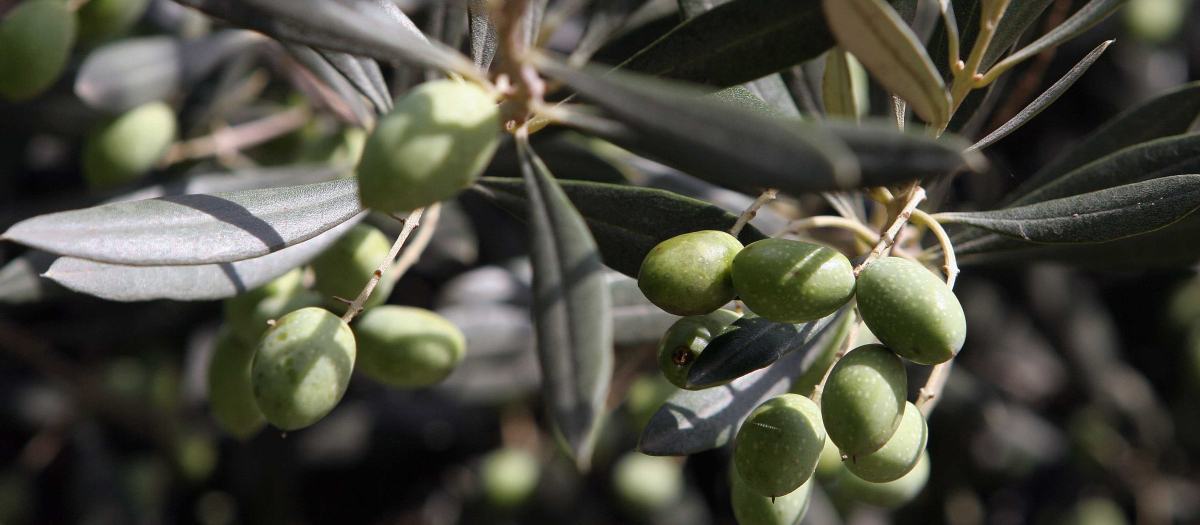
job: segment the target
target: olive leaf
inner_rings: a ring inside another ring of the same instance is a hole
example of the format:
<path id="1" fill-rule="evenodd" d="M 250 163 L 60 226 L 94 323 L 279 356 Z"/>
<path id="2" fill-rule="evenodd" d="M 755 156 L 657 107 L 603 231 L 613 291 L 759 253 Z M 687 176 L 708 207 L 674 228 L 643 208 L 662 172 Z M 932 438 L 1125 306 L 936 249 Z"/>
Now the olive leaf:
<path id="1" fill-rule="evenodd" d="M 634 11 L 646 3 L 646 0 L 609 0 L 601 2 L 592 2 L 592 9 L 583 33 L 567 61 L 571 64 L 584 64 L 607 42 L 622 29 Z"/>
<path id="2" fill-rule="evenodd" d="M 1037 39 L 993 66 L 985 76 L 993 76 L 1010 68 L 1024 60 L 1061 44 L 1074 38 L 1109 16 L 1129 0 L 1091 0 L 1066 20 Z"/>
<path id="3" fill-rule="evenodd" d="M 740 85 L 723 89 L 703 97 L 710 100 L 718 101 L 731 107 L 759 114 L 770 116 L 779 116 L 779 112 L 764 100 L 744 86 Z"/>
<path id="4" fill-rule="evenodd" d="M 155 36 L 124 39 L 94 50 L 85 58 L 75 79 L 74 90 L 79 98 L 95 109 L 114 114 L 123 113 L 145 103 L 163 100 L 181 93 L 206 76 L 226 60 L 256 43 L 264 40 L 262 36 L 250 31 L 236 30 L 223 30 L 196 40 L 187 40 L 166 36 Z"/>
<path id="5" fill-rule="evenodd" d="M 0 303 L 15 304 L 35 303 L 44 300 L 55 293 L 54 284 L 41 277 L 58 256 L 37 250 L 28 250 L 19 257 L 4 264 L 0 269 Z"/>
<path id="6" fill-rule="evenodd" d="M 319 52 L 307 46 L 296 44 L 285 44 L 292 56 L 319 80 L 331 89 L 337 96 L 338 100 L 346 104 L 353 116 L 353 125 L 364 128 L 373 127 L 374 113 L 368 106 L 354 85 Z"/>
<path id="7" fill-rule="evenodd" d="M 128 266 L 91 261 L 72 257 L 60 257 L 49 267 L 44 276 L 71 290 L 115 301 L 127 302 L 166 299 L 187 301 L 223 299 L 257 288 L 308 262 L 321 253 L 365 216 L 365 211 L 302 243 L 259 257 L 228 263 L 193 265 L 147 266 Z"/>
<path id="8" fill-rule="evenodd" d="M 679 318 L 662 310 L 649 301 L 639 289 L 636 279 L 611 271 L 606 274 L 613 304 L 613 336 L 615 346 L 631 346 L 657 344 L 664 334 Z"/>
<path id="9" fill-rule="evenodd" d="M 585 470 L 589 467 L 598 425 L 603 416 L 613 365 L 612 342 L 612 300 L 599 252 L 583 218 L 530 147 L 527 138 L 518 136 L 517 145 L 522 161 L 523 178 L 528 202 L 530 250 L 533 270 L 533 316 L 537 334 L 539 362 L 543 376 L 542 394 L 556 427 L 569 445 L 576 465 Z"/>
<path id="10" fill-rule="evenodd" d="M 159 198 L 109 204 L 85 209 L 47 214 L 22 221 L 9 228 L 0 238 L 61 255 L 117 264 L 155 266 L 224 263 L 259 257 L 308 240 L 350 219 L 361 211 L 356 179 L 341 179 L 328 182 L 283 188 L 225 193 L 163 196 Z"/>
<path id="11" fill-rule="evenodd" d="M 345 53 L 321 50 L 320 54 L 350 82 L 359 93 L 366 97 L 375 107 L 378 114 L 386 114 L 392 107 L 392 100 L 381 70 L 376 62 L 372 59 L 361 57 L 356 57 Z"/>
<path id="12" fill-rule="evenodd" d="M 645 77 L 613 72 L 602 78 L 542 59 L 541 70 L 565 82 L 583 97 L 602 107 L 604 116 L 615 122 L 573 113 L 568 124 L 709 182 L 755 195 L 769 187 L 793 194 L 896 183 L 919 177 L 940 175 L 982 159 L 976 155 L 963 157 L 961 140 L 946 135 L 943 140 L 933 140 L 919 135 L 896 133 L 894 126 L 877 125 L 869 129 L 846 125 L 805 123 L 755 114 L 709 100 L 695 98 L 688 88 Z"/>
<path id="13" fill-rule="evenodd" d="M 577 210 L 581 213 L 597 244 L 605 265 L 635 279 L 643 259 L 659 243 L 680 234 L 704 230 L 727 230 L 736 222 L 737 216 L 709 203 L 662 190 L 619 185 L 576 181 L 559 181 L 560 186 Z M 485 178 L 480 180 L 473 188 L 493 202 L 519 218 L 525 219 L 528 215 L 528 202 L 525 196 L 525 182 L 517 179 Z M 747 225 L 738 236 L 744 245 L 767 237 L 751 225 Z"/>
<path id="14" fill-rule="evenodd" d="M 780 74 L 776 73 L 745 84 L 745 89 L 763 101 L 781 116 L 799 118 L 801 117 L 801 112 L 787 85 Z"/>
<path id="15" fill-rule="evenodd" d="M 742 422 L 752 410 L 768 399 L 787 392 L 797 378 L 812 364 L 818 353 L 812 350 L 826 347 L 827 338 L 835 337 L 839 330 L 827 329 L 822 334 L 784 355 L 768 367 L 748 373 L 725 385 L 699 390 L 682 390 L 672 395 L 654 415 L 644 429 L 637 448 L 644 454 L 659 456 L 683 456 L 721 447 L 732 440 Z"/>
<path id="16" fill-rule="evenodd" d="M 943 80 L 920 41 L 895 10 L 882 0 L 822 0 L 830 28 L 840 45 L 855 56 L 875 78 L 897 96 L 905 100 L 918 116 L 939 128 L 949 121 L 951 101 Z"/>
<path id="17" fill-rule="evenodd" d="M 1101 55 L 1114 40 L 1107 40 L 1095 48 L 1060 79 L 1012 118 L 1004 124 L 969 148 L 968 152 L 984 148 L 994 143 L 1019 128 L 1037 115 L 1055 101 L 1080 78 Z"/>
<path id="18" fill-rule="evenodd" d="M 1037 243 L 1097 243 L 1110 241 L 1159 229 L 1182 219 L 1200 206 L 1200 175 L 1176 175 L 1028 205 L 983 212 L 951 212 L 934 215 L 939 221 L 960 223 L 1014 238 Z"/>
<path id="19" fill-rule="evenodd" d="M 827 53 L 824 74 L 822 80 L 822 90 L 826 114 L 832 117 L 840 117 L 852 119 L 857 119 L 859 114 L 855 94 L 854 80 L 851 73 L 848 53 L 841 46 L 836 46 Z"/>
<path id="20" fill-rule="evenodd" d="M 487 0 L 469 0 L 470 49 L 474 64 L 482 71 L 487 71 L 494 56 L 498 45 L 497 27 L 490 17 Z"/>
<path id="21" fill-rule="evenodd" d="M 729 330 L 712 340 L 688 370 L 688 383 L 697 387 L 719 384 L 769 366 L 788 353 L 802 348 L 825 330 L 827 326 L 838 322 L 848 312 L 846 307 L 833 314 L 812 322 L 799 324 L 777 323 L 758 317 L 745 316 L 735 321 Z"/>
<path id="22" fill-rule="evenodd" d="M 353 6 L 328 0 L 242 0 L 238 2 L 223 0 L 178 0 L 183 4 L 235 25 L 258 31 L 280 40 L 360 56 L 367 56 L 390 63 L 402 61 L 419 66 L 456 72 L 476 77 L 477 71 L 471 61 L 453 49 L 438 42 L 432 42 L 409 30 L 397 31 L 395 12 L 386 8 L 385 2 L 355 2 Z"/>

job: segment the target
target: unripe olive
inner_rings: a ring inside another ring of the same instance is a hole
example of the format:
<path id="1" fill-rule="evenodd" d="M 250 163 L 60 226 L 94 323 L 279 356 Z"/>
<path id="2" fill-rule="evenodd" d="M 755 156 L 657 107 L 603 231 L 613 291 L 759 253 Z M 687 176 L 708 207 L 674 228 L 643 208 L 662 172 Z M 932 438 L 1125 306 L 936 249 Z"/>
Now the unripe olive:
<path id="1" fill-rule="evenodd" d="M 781 239 L 763 239 L 750 244 L 737 255 L 732 264 L 733 283 L 739 296 L 746 306 L 765 319 L 782 323 L 804 323 L 825 317 L 848 303 L 855 293 L 855 280 L 851 263 L 845 256 L 834 250 L 807 242 Z"/>
<path id="2" fill-rule="evenodd" d="M 736 465 L 730 465 L 731 501 L 734 515 L 739 525 L 798 525 L 806 513 L 811 499 L 812 480 L 806 482 L 795 490 L 784 496 L 773 498 L 763 496 L 755 492 L 747 486 L 736 471 Z"/>
<path id="3" fill-rule="evenodd" d="M 674 458 L 649 456 L 636 452 L 629 452 L 622 456 L 615 465 L 613 472 L 613 481 L 615 492 L 621 503 L 630 511 L 641 514 L 651 514 L 663 510 L 680 499 L 684 488 L 684 482 L 681 465 Z"/>
<path id="4" fill-rule="evenodd" d="M 177 126 L 175 113 L 167 104 L 160 102 L 151 102 L 135 108 L 93 130 L 86 138 L 84 143 L 82 168 L 85 179 L 90 186 L 97 189 L 108 189 L 128 183 L 153 168 L 174 140 Z"/>
<path id="5" fill-rule="evenodd" d="M 860 479 L 847 469 L 843 469 L 838 473 L 837 489 L 839 493 L 860 502 L 879 507 L 891 509 L 900 507 L 912 501 L 923 489 L 928 481 L 930 470 L 928 453 L 924 453 L 914 468 L 907 474 L 897 480 L 884 483 L 874 483 Z"/>
<path id="6" fill-rule="evenodd" d="M 705 315 L 681 318 L 671 326 L 660 341 L 658 353 L 658 365 L 664 376 L 676 387 L 687 389 L 694 389 L 687 381 L 688 370 L 695 361 L 712 340 L 726 331 L 742 315 L 729 310 L 719 309 Z"/>
<path id="7" fill-rule="evenodd" d="M 361 292 L 390 250 L 391 244 L 386 236 L 377 228 L 360 222 L 310 263 L 315 277 L 314 288 L 333 305 L 332 297 L 354 300 Z M 387 275 L 383 277 L 364 306 L 370 307 L 384 302 L 391 291 L 394 282 L 385 282 Z"/>
<path id="8" fill-rule="evenodd" d="M 847 469 L 863 480 L 878 483 L 882 483 L 897 480 L 913 469 L 919 460 L 925 448 L 928 436 L 927 425 L 921 412 L 911 402 L 907 402 L 900 426 L 888 441 L 880 449 L 870 453 L 857 455 L 844 463 Z"/>
<path id="9" fill-rule="evenodd" d="M 383 212 L 408 211 L 451 198 L 474 182 L 488 165 L 498 145 L 501 130 L 497 105 L 489 93 L 477 84 L 458 81 L 444 80 L 425 83 L 415 88 L 396 104 L 393 112 L 380 120 L 366 144 L 358 171 L 361 200 L 364 206 Z"/>
<path id="10" fill-rule="evenodd" d="M 713 312 L 735 298 L 737 293 L 734 287 L 731 272 L 731 263 L 743 246 L 738 240 L 726 232 L 707 230 L 679 235 L 666 240 L 656 246 L 643 260 L 638 275 L 638 285 L 643 294 L 654 304 L 665 311 L 679 316 L 697 316 Z"/>
<path id="11" fill-rule="evenodd" d="M 146 10 L 149 4 L 149 0 L 89 0 L 77 11 L 79 19 L 79 42 L 84 45 L 89 45 L 101 42 L 121 35 L 138 21 Z"/>
<path id="12" fill-rule="evenodd" d="M 263 336 L 258 344 L 252 370 L 253 390 L 258 407 L 271 424 L 285 431 L 306 427 L 318 421 L 335 407 L 345 392 L 354 366 L 356 351 L 354 336 L 348 325 L 337 316 L 322 308 L 308 307 L 290 313 L 282 317 Z"/>
<path id="13" fill-rule="evenodd" d="M 529 499 L 536 489 L 541 475 L 541 466 L 535 454 L 527 450 L 518 448 L 502 448 L 489 453 L 483 460 L 480 472 L 480 479 L 484 495 L 491 505 L 500 509 L 512 509 L 520 506 Z"/>
<path id="14" fill-rule="evenodd" d="M 63 0 L 29 0 L 12 9 L 0 24 L 0 95 L 13 102 L 31 99 L 48 89 L 59 77 L 64 69 L 75 41 L 77 30 L 77 18 Z"/>
<path id="15" fill-rule="evenodd" d="M 240 342 L 229 327 L 224 327 L 218 335 L 214 347 L 207 374 L 208 399 L 210 411 L 221 428 L 237 439 L 244 440 L 254 435 L 265 425 L 266 421 L 255 400 L 251 378 L 251 369 L 255 354 L 255 347 Z"/>
<path id="16" fill-rule="evenodd" d="M 827 439 L 814 473 L 815 477 L 822 481 L 829 481 L 835 478 L 840 470 L 844 468 L 842 465 L 842 454 L 832 439 Z"/>
<path id="17" fill-rule="evenodd" d="M 367 133 L 363 128 L 348 127 L 331 134 L 317 138 L 304 146 L 302 153 L 297 158 L 298 163 L 322 163 L 340 165 L 357 165 L 361 157 L 367 138 Z"/>
<path id="18" fill-rule="evenodd" d="M 357 341 L 359 369 L 374 380 L 396 387 L 417 388 L 435 384 L 448 377 L 462 361 L 466 351 L 466 339 L 462 332 L 447 319 L 431 311 L 414 307 L 384 305 L 365 312 L 353 328 Z"/>
<path id="19" fill-rule="evenodd" d="M 1105 497 L 1094 496 L 1079 501 L 1071 513 L 1070 519 L 1066 521 L 1066 525 L 1128 525 L 1129 521 L 1124 510 L 1117 502 Z"/>
<path id="20" fill-rule="evenodd" d="M 257 343 L 262 334 L 268 327 L 267 320 L 277 318 L 300 307 L 283 310 L 278 301 L 269 308 L 263 308 L 262 303 L 269 298 L 283 297 L 284 301 L 303 292 L 302 283 L 303 270 L 297 268 L 258 288 L 240 294 L 224 301 L 223 308 L 225 322 L 241 342 L 252 346 Z"/>
<path id="21" fill-rule="evenodd" d="M 735 440 L 734 462 L 742 480 L 758 495 L 776 497 L 790 493 L 808 481 L 815 469 L 826 440 L 826 434 L 819 407 L 808 398 L 793 394 L 784 394 L 764 402 L 749 415 L 739 430 Z"/>
<path id="22" fill-rule="evenodd" d="M 857 292 L 858 307 L 863 320 L 881 342 L 900 356 L 920 364 L 934 365 L 949 360 L 957 354 L 963 345 L 967 331 L 965 314 L 957 298 L 945 282 L 917 263 L 899 257 L 887 257 L 875 261 L 860 273 Z"/>
<path id="23" fill-rule="evenodd" d="M 902 421 L 906 402 L 907 378 L 903 362 L 887 348 L 880 345 L 866 345 L 850 351 L 835 364 L 826 381 L 821 399 L 821 412 L 829 436 L 844 454 L 851 456 L 863 455 L 878 450 L 893 436 Z"/>
<path id="24" fill-rule="evenodd" d="M 656 375 L 641 375 L 634 380 L 630 386 L 624 406 L 629 417 L 635 434 L 640 435 L 645 427 L 659 409 L 673 394 L 678 393 L 679 389 L 663 377 Z"/>

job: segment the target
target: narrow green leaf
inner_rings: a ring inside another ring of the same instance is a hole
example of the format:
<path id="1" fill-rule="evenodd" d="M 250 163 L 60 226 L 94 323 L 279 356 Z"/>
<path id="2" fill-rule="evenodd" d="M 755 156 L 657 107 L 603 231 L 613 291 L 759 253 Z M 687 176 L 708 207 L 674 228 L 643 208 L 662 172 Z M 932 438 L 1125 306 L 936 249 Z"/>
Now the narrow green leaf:
<path id="1" fill-rule="evenodd" d="M 570 446 L 576 465 L 582 469 L 588 469 L 595 443 L 597 426 L 603 415 L 613 367 L 612 342 L 612 301 L 598 250 L 585 222 L 541 161 L 529 147 L 527 139 L 519 137 L 517 143 L 522 159 L 523 176 L 530 211 L 529 232 L 531 257 L 533 269 L 533 316 L 537 333 L 538 353 L 543 379 L 542 394 L 556 427 Z"/>
<path id="2" fill-rule="evenodd" d="M 59 288 L 41 276 L 58 257 L 54 255 L 37 250 L 28 250 L 19 257 L 4 264 L 0 269 L 0 304 L 25 304 L 39 302 L 52 296 Z"/>
<path id="3" fill-rule="evenodd" d="M 730 2 L 732 0 L 678 0 L 679 8 L 685 18 L 692 18 L 716 7 Z"/>
<path id="4" fill-rule="evenodd" d="M 1055 47 L 1078 36 L 1088 29 L 1102 21 L 1127 2 L 1129 0 L 1091 0 L 1062 23 L 1039 38 L 995 65 L 985 76 L 995 76 L 1028 58 Z"/>
<path id="5" fill-rule="evenodd" d="M 1114 40 L 1108 40 L 1095 48 L 1060 79 L 1015 116 L 1007 122 L 969 148 L 968 152 L 984 148 L 999 140 L 1019 128 L 1038 114 L 1055 101 L 1073 85 L 1101 55 Z"/>
<path id="6" fill-rule="evenodd" d="M 998 61 L 1040 17 L 1045 10 L 1052 4 L 1055 0 L 1014 0 L 1009 2 L 980 65 L 980 70 L 985 71 Z"/>
<path id="7" fill-rule="evenodd" d="M 763 101 L 781 116 L 799 118 L 801 114 L 800 110 L 787 85 L 780 74 L 776 73 L 745 84 L 745 89 Z"/>
<path id="8" fill-rule="evenodd" d="M 350 82 L 356 90 L 368 99 L 375 107 L 377 113 L 382 114 L 389 112 L 392 106 L 392 101 L 389 90 L 386 89 L 386 82 L 382 77 L 382 73 L 377 64 L 374 60 L 362 57 L 357 57 L 344 53 L 323 50 L 319 53 Z M 384 89 L 380 89 L 381 85 Z"/>
<path id="9" fill-rule="evenodd" d="M 841 46 L 836 46 L 827 53 L 822 84 L 825 111 L 828 116 L 852 119 L 857 119 L 859 115 L 855 93 L 854 81 L 850 68 L 848 53 Z"/>
<path id="10" fill-rule="evenodd" d="M 1070 152 L 1047 165 L 1031 177 L 1009 196 L 1008 201 L 1012 202 L 1059 177 L 1113 152 L 1147 141 L 1187 132 L 1200 117 L 1200 82 L 1193 82 L 1163 93 L 1116 116 L 1094 131 Z"/>
<path id="11" fill-rule="evenodd" d="M 637 448 L 644 454 L 659 456 L 684 456 L 720 447 L 730 442 L 749 413 L 767 399 L 787 392 L 798 376 L 805 372 L 820 353 L 812 350 L 824 348 L 828 339 L 836 336 L 838 330 L 826 329 L 820 335 L 786 354 L 769 367 L 755 371 L 735 379 L 730 384 L 694 391 L 682 390 L 671 396 L 645 426 Z"/>
<path id="12" fill-rule="evenodd" d="M 623 28 L 630 17 L 638 8 L 645 4 L 647 0 L 609 0 L 598 2 L 593 2 L 583 34 L 569 58 L 568 63 L 572 65 L 581 65 L 585 63 L 605 44 Z"/>
<path id="13" fill-rule="evenodd" d="M 1200 175 L 1175 175 L 1030 205 L 985 212 L 952 212 L 935 215 L 939 220 L 964 224 L 1014 238 L 1037 243 L 1097 243 L 1110 241 L 1159 229 L 1182 219 L 1200 206 Z"/>
<path id="14" fill-rule="evenodd" d="M 662 190 L 610 184 L 574 181 L 560 181 L 560 185 L 573 204 L 585 218 L 587 225 L 595 239 L 605 265 L 635 279 L 646 255 L 662 241 L 684 233 L 706 230 L 727 230 L 736 222 L 737 216 L 709 203 Z M 485 178 L 481 179 L 473 189 L 519 218 L 526 219 L 528 215 L 528 202 L 525 197 L 525 183 L 518 179 Z M 767 237 L 751 225 L 747 225 L 738 237 L 745 244 Z"/>
<path id="15" fill-rule="evenodd" d="M 762 115 L 775 117 L 780 116 L 778 112 L 761 98 L 742 85 L 738 85 L 720 90 L 704 97 L 711 100 L 718 101 L 731 107 Z"/>
<path id="16" fill-rule="evenodd" d="M 321 82 L 330 88 L 337 97 L 349 110 L 353 117 L 353 123 L 356 127 L 373 128 L 374 114 L 353 84 L 319 52 L 305 45 L 293 44 L 284 44 L 292 56 Z M 347 55 L 342 56 L 352 58 Z"/>
<path id="17" fill-rule="evenodd" d="M 908 103 L 922 119 L 939 127 L 949 121 L 951 100 L 942 78 L 917 37 L 892 7 L 882 0 L 822 0 L 831 30 L 840 45 L 860 60 L 864 66 L 879 82 Z"/>
<path id="18" fill-rule="evenodd" d="M 475 65 L 482 71 L 487 71 L 494 57 L 498 44 L 497 27 L 491 19 L 487 0 L 469 0 L 470 51 Z"/>
<path id="19" fill-rule="evenodd" d="M 128 266 L 97 262 L 71 257 L 62 257 L 56 260 L 45 273 L 46 277 L 71 290 L 110 300 L 126 302 L 168 299 L 186 301 L 224 299 L 261 286 L 297 267 L 304 265 L 321 253 L 363 217 L 364 212 L 300 244 L 259 257 L 230 263 L 195 265 L 149 266 Z"/>
<path id="20" fill-rule="evenodd" d="M 789 352 L 802 348 L 819 335 L 829 326 L 838 322 L 849 310 L 844 308 L 835 313 L 815 321 L 799 324 L 774 323 L 758 317 L 744 317 L 736 321 L 727 332 L 713 339 L 692 365 L 687 376 L 689 384 L 699 386 L 719 384 L 745 375 L 754 371 L 771 365 Z"/>
<path id="21" fill-rule="evenodd" d="M 346 221 L 361 212 L 356 179 L 351 178 L 301 186 L 228 193 L 166 196 L 160 198 L 117 203 L 79 210 L 47 214 L 22 221 L 9 228 L 0 238 L 61 255 L 117 264 L 156 266 L 225 263 L 259 257 L 308 240 Z"/>

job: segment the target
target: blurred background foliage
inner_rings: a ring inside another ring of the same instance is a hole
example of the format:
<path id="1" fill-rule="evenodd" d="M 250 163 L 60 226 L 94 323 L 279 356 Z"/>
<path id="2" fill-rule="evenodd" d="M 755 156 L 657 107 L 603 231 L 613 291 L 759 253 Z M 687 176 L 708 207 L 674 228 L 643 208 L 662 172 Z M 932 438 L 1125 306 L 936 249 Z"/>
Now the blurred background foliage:
<path id="1" fill-rule="evenodd" d="M 535 523 L 733 524 L 728 498 L 727 447 L 680 459 L 633 455 L 641 427 L 671 390 L 653 363 L 657 337 L 674 319 L 650 309 L 627 278 L 613 276 L 619 330 L 639 322 L 619 344 L 610 408 L 591 473 L 579 475 L 544 430 L 529 314 L 530 272 L 523 224 L 469 191 L 444 207 L 436 235 L 419 262 L 395 287 L 387 302 L 434 309 L 459 325 L 469 340 L 467 361 L 446 383 L 426 390 L 399 392 L 357 377 L 340 406 L 316 426 L 286 436 L 268 428 L 244 443 L 222 435 L 205 409 L 205 369 L 221 316 L 220 302 L 115 303 L 42 285 L 32 293 L 1 277 L 0 318 L 0 523 L 118 524 Z M 913 503 L 893 512 L 852 503 L 831 484 L 816 492 L 804 524 L 1153 524 L 1200 523 L 1200 281 L 1192 270 L 1100 272 L 1036 264 L 965 267 L 957 291 L 969 318 L 970 336 L 930 427 L 931 481 Z M 1026 62 L 1008 78 L 1011 93 L 974 132 L 979 137 L 1007 120 L 1099 43 L 1115 36 L 1118 42 L 1056 104 L 989 150 L 994 172 L 960 177 L 954 199 L 984 209 L 1113 115 L 1159 92 L 1200 78 L 1200 10 L 1189 0 L 1133 0 L 1119 13 L 1075 40 Z M 179 111 L 181 138 L 192 139 L 292 109 L 298 124 L 262 143 L 207 156 L 183 157 L 139 184 L 166 183 L 190 174 L 242 167 L 337 161 L 355 149 L 357 113 L 322 95 L 279 45 L 255 43 L 195 77 L 168 101 Z M 0 106 L 0 229 L 37 214 L 90 205 L 117 194 L 87 187 L 79 168 L 83 135 L 106 116 L 80 101 L 73 84 L 84 57 L 107 40 L 167 34 L 192 42 L 220 29 L 219 23 L 168 0 L 147 0 L 118 34 L 81 33 L 68 70 L 49 93 L 31 102 Z M 537 149 L 558 177 L 665 187 L 740 212 L 751 198 L 713 187 L 568 131 L 535 135 Z M 628 29 L 596 53 L 599 62 L 618 63 L 680 20 L 673 1 L 650 0 L 624 22 Z M 460 47 L 464 36 L 452 32 L 467 15 L 463 4 L 405 0 L 397 3 L 428 33 Z M 824 204 L 817 198 L 783 202 L 753 222 L 769 235 L 792 216 L 822 213 Z M 580 16 L 563 21 L 548 46 L 569 53 L 584 34 Z M 1034 27 L 1052 27 L 1083 2 L 1056 0 Z M 426 78 L 422 70 L 386 68 L 398 92 Z M 512 148 L 504 148 L 486 175 L 511 176 L 518 172 Z M 25 253 L 14 244 L 2 244 L 0 262 Z M 19 292 L 41 295 L 40 301 L 15 303 Z M 395 222 L 371 219 L 383 228 L 399 229 Z M 17 2 L 0 0 L 0 15 Z M 913 369 L 913 388 L 924 381 Z"/>

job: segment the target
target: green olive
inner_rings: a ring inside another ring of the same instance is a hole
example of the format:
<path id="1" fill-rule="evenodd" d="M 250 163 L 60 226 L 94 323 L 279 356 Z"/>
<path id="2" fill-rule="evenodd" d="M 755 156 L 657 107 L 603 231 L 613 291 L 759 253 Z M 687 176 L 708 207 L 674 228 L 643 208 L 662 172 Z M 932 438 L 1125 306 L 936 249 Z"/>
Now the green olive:
<path id="1" fill-rule="evenodd" d="M 928 437 L 927 425 L 920 411 L 909 401 L 906 405 L 900 426 L 884 446 L 874 452 L 858 455 L 845 462 L 845 467 L 862 480 L 878 483 L 894 481 L 902 477 L 914 468 L 924 451 Z"/>
<path id="2" fill-rule="evenodd" d="M 356 351 L 354 336 L 349 327 L 341 318 L 321 308 L 309 307 L 289 313 L 278 320 L 263 336 L 258 344 L 252 370 L 253 390 L 258 407 L 271 424 L 285 431 L 299 429 L 315 423 L 331 411 L 344 395 L 354 366 Z"/>
<path id="3" fill-rule="evenodd" d="M 720 309 L 705 315 L 681 318 L 671 326 L 660 341 L 658 352 L 658 365 L 664 376 L 676 387 L 687 389 L 694 389 L 687 381 L 688 370 L 712 339 L 723 333 L 742 315 L 729 310 Z"/>
<path id="4" fill-rule="evenodd" d="M 879 340 L 900 356 L 917 363 L 931 365 L 944 362 L 956 356 L 965 341 L 967 326 L 964 312 L 954 293 L 942 280 L 919 264 L 897 257 L 887 257 L 875 261 L 861 272 L 858 283 L 858 307 L 863 320 Z"/>
<path id="5" fill-rule="evenodd" d="M 304 146 L 303 150 L 297 159 L 297 163 L 318 163 L 356 166 L 361 158 L 368 134 L 362 128 L 348 127 L 333 133 L 317 138 Z"/>
<path id="6" fill-rule="evenodd" d="M 268 306 L 262 304 L 269 298 L 281 298 L 284 303 L 295 296 L 302 295 L 304 290 L 301 284 L 303 271 L 297 268 L 260 287 L 243 293 L 225 300 L 223 306 L 225 322 L 242 342 L 248 345 L 255 345 L 268 327 L 267 321 L 281 316 L 300 307 L 286 309 L 278 299 Z M 315 306 L 315 304 L 307 304 L 303 306 Z"/>
<path id="7" fill-rule="evenodd" d="M 811 500 L 812 480 L 806 482 L 795 490 L 784 496 L 773 498 L 760 495 L 748 487 L 736 471 L 736 465 L 730 464 L 731 504 L 735 518 L 739 525 L 798 525 L 806 513 Z"/>
<path id="8" fill-rule="evenodd" d="M 928 453 L 923 453 L 915 467 L 907 474 L 897 480 L 884 483 L 874 483 L 860 479 L 847 469 L 843 469 L 839 472 L 837 480 L 837 489 L 840 494 L 857 501 L 878 507 L 890 509 L 898 508 L 912 501 L 924 488 L 928 480 L 930 471 L 930 462 Z"/>
<path id="9" fill-rule="evenodd" d="M 149 0 L 89 0 L 78 10 L 79 24 L 79 42 L 84 45 L 93 45 L 122 35 L 139 20 L 146 10 L 149 4 Z"/>
<path id="10" fill-rule="evenodd" d="M 493 97 L 484 89 L 476 84 L 450 80 L 426 82 L 417 87 L 396 104 L 393 112 L 380 120 L 366 144 L 358 170 L 361 200 L 364 206 L 383 212 L 409 211 L 451 198 L 472 184 L 489 164 L 498 146 L 501 129 L 498 108 Z"/>
<path id="11" fill-rule="evenodd" d="M 447 319 L 431 311 L 414 307 L 386 305 L 365 311 L 353 327 L 358 347 L 358 368 L 374 380 L 394 387 L 417 388 L 433 385 L 448 377 L 463 360 L 466 350 L 466 339 L 462 332 Z"/>
<path id="12" fill-rule="evenodd" d="M 218 335 L 214 347 L 207 374 L 208 397 L 210 410 L 220 427 L 238 440 L 246 440 L 255 434 L 265 425 L 266 421 L 255 400 L 251 378 L 251 369 L 255 354 L 255 346 L 245 344 L 238 339 L 230 328 L 224 327 Z"/>
<path id="13" fill-rule="evenodd" d="M 537 488 L 541 475 L 541 466 L 535 454 L 525 449 L 513 448 L 502 448 L 489 453 L 483 460 L 480 472 L 480 480 L 485 497 L 493 507 L 506 510 L 517 508 L 527 501 Z"/>
<path id="14" fill-rule="evenodd" d="M 821 399 L 821 411 L 829 436 L 844 454 L 852 457 L 876 451 L 890 439 L 900 425 L 905 409 L 907 386 L 906 370 L 900 358 L 882 345 L 865 345 L 851 351 L 835 364 L 826 381 Z"/>
<path id="15" fill-rule="evenodd" d="M 822 421 L 820 408 L 808 398 L 793 394 L 785 394 L 768 400 L 751 412 L 739 430 L 735 440 L 734 461 L 742 480 L 757 494 L 768 497 L 779 497 L 790 493 L 808 481 L 815 469 L 826 440 L 826 434 Z"/>
<path id="16" fill-rule="evenodd" d="M 151 102 L 130 110 L 113 120 L 95 129 L 85 138 L 82 167 L 84 176 L 90 186 L 97 189 L 109 189 L 129 183 L 155 166 L 175 138 L 177 125 L 175 113 L 167 104 L 160 102 Z"/>
<path id="17" fill-rule="evenodd" d="M 782 323 L 805 323 L 827 316 L 848 303 L 855 293 L 855 280 L 851 263 L 845 256 L 834 250 L 807 242 L 779 239 L 763 239 L 750 244 L 737 255 L 732 264 L 733 283 L 739 296 L 746 306 L 765 319 Z"/>
<path id="18" fill-rule="evenodd" d="M 677 387 L 660 375 L 641 375 L 634 380 L 630 386 L 624 405 L 625 410 L 629 417 L 635 434 L 640 435 L 645 427 L 661 407 L 671 396 L 680 391 Z"/>
<path id="19" fill-rule="evenodd" d="M 834 479 L 839 471 L 843 469 L 842 462 L 843 464 L 842 455 L 840 451 L 831 439 L 827 439 L 814 474 L 820 481 L 828 481 Z"/>
<path id="20" fill-rule="evenodd" d="M 343 236 L 310 263 L 315 276 L 315 289 L 333 306 L 332 296 L 354 301 L 361 292 L 390 251 L 391 243 L 379 229 L 360 222 L 354 226 Z M 383 276 L 365 306 L 370 307 L 383 303 L 387 298 L 395 282 L 387 276 Z"/>
<path id="21" fill-rule="evenodd" d="M 27 100 L 38 96 L 50 87 L 60 76 L 65 68 L 76 38 L 78 24 L 76 16 L 63 0 L 31 0 L 18 4 L 0 23 L 0 95 L 14 102 Z"/>
<path id="22" fill-rule="evenodd" d="M 726 232 L 708 230 L 679 235 L 661 242 L 643 259 L 638 276 L 638 286 L 647 299 L 666 312 L 682 316 L 697 316 L 713 312 L 734 299 L 736 295 L 731 273 L 731 263 L 743 246 L 738 240 Z"/>
<path id="23" fill-rule="evenodd" d="M 665 509 L 679 500 L 683 493 L 684 481 L 681 465 L 674 458 L 649 456 L 636 452 L 629 452 L 622 456 L 615 465 L 613 471 L 613 483 L 616 494 L 624 508 L 638 514 L 653 514 Z"/>

